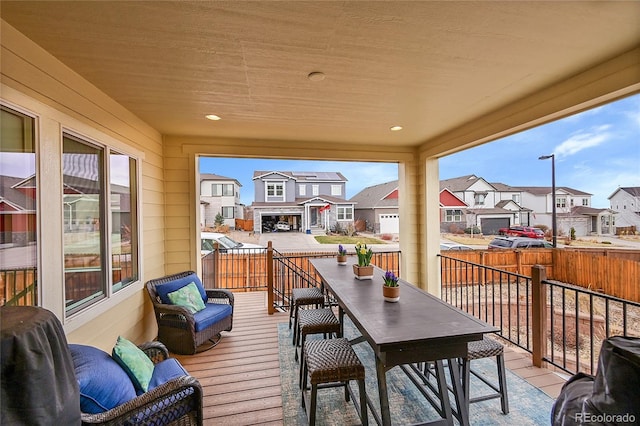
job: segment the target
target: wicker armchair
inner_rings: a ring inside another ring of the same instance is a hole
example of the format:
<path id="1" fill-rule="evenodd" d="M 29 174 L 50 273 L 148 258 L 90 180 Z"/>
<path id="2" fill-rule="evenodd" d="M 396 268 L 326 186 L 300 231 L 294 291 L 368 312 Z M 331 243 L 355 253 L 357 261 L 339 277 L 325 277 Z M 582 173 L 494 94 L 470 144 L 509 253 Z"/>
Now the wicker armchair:
<path id="1" fill-rule="evenodd" d="M 207 310 L 212 305 L 231 305 L 231 314 L 218 319 L 201 330 L 197 323 L 199 313 L 194 315 L 187 309 L 181 306 L 164 303 L 159 295 L 158 288 L 163 285 L 172 284 L 179 282 L 194 282 L 202 288 L 202 284 L 194 271 L 187 271 L 147 281 L 146 287 L 153 304 L 158 327 L 158 340 L 166 345 L 171 352 L 179 354 L 193 354 L 210 349 L 220 341 L 222 331 L 232 331 L 234 296 L 230 291 L 223 289 L 201 289 L 206 293 L 206 300 Z"/>
<path id="2" fill-rule="evenodd" d="M 132 400 L 103 413 L 93 414 L 81 413 L 82 425 L 203 425 L 202 403 L 203 393 L 200 383 L 193 377 L 187 375 L 175 378 L 137 397 Z M 170 356 L 167 349 L 161 342 L 149 342 L 139 346 L 156 365 Z"/>

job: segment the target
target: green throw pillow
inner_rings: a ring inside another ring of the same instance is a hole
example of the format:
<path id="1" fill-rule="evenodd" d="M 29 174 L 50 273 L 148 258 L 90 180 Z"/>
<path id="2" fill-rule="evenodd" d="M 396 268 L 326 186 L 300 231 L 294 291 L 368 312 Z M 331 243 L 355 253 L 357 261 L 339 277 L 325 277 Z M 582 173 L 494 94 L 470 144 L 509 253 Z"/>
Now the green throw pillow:
<path id="1" fill-rule="evenodd" d="M 192 313 L 196 313 L 206 308 L 201 295 L 195 283 L 193 282 L 176 291 L 167 294 L 168 297 L 172 304 L 187 308 Z"/>
<path id="2" fill-rule="evenodd" d="M 139 348 L 134 344 L 123 337 L 119 336 L 117 342 L 112 351 L 112 356 L 122 367 L 126 371 L 135 387 L 146 392 L 153 374 L 154 369 L 154 365 L 150 358 Z"/>

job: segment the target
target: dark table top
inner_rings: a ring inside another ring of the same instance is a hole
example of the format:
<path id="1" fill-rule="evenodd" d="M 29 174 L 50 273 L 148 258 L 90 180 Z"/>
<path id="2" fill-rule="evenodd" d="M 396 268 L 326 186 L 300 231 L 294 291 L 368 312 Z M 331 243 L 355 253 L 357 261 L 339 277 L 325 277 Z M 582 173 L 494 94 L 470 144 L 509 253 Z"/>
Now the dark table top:
<path id="1" fill-rule="evenodd" d="M 340 305 L 371 345 L 377 353 L 391 351 L 398 351 L 424 348 L 426 346 L 459 344 L 482 339 L 483 334 L 497 332 L 498 328 L 472 316 L 403 280 L 399 281 L 401 289 L 399 302 L 393 303 L 385 302 L 382 295 L 382 288 L 384 271 L 375 267 L 373 280 L 358 280 L 354 276 L 350 260 L 346 266 L 338 265 L 335 258 L 311 260 L 326 287 L 334 294 Z"/>

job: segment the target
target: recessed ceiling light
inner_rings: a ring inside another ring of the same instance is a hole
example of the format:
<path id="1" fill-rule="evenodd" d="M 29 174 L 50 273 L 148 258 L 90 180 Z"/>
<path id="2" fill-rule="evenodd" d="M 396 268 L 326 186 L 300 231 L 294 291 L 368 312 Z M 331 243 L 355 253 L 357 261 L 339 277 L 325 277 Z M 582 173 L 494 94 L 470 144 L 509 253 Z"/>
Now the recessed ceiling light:
<path id="1" fill-rule="evenodd" d="M 210 115 L 206 115 L 206 118 L 210 120 L 216 121 L 221 119 L 220 117 L 214 114 L 208 114 Z"/>
<path id="2" fill-rule="evenodd" d="M 398 125 L 396 125 L 391 127 L 390 126 L 390 131 L 399 131 L 403 129 L 403 127 Z"/>
<path id="3" fill-rule="evenodd" d="M 325 79 L 325 74 L 322 72 L 312 72 L 307 75 L 308 79 L 312 81 L 321 81 Z"/>

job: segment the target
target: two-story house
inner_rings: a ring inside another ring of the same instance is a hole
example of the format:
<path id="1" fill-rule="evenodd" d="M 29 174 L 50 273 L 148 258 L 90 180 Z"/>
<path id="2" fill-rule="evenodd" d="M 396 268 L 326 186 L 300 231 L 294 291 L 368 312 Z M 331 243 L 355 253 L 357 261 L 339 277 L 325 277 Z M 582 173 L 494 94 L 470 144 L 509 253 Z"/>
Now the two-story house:
<path id="1" fill-rule="evenodd" d="M 253 177 L 255 194 L 253 204 L 254 232 L 268 232 L 273 230 L 276 222 L 287 222 L 292 230 L 308 232 L 324 232 L 334 229 L 337 223 L 342 227 L 353 224 L 354 216 L 354 203 L 346 201 L 346 178 L 338 172 L 270 171 L 254 171 Z"/>
<path id="2" fill-rule="evenodd" d="M 531 210 L 520 203 L 522 195 L 520 189 L 499 183 L 490 183 L 482 178 L 472 174 L 440 181 L 440 192 L 446 189 L 469 207 L 464 210 L 466 217 L 465 221 L 469 227 L 474 226 L 480 228 L 483 233 L 488 235 L 497 233 L 500 228 L 515 225 L 529 225 Z"/>
<path id="3" fill-rule="evenodd" d="M 214 226 L 216 215 L 222 214 L 225 225 L 232 229 L 235 228 L 235 219 L 244 219 L 244 208 L 240 201 L 240 189 L 242 185 L 236 179 L 213 174 L 202 173 L 200 176 L 200 217 L 201 227 L 205 227 Z"/>
<path id="4" fill-rule="evenodd" d="M 640 230 L 640 187 L 618 187 L 608 198 L 610 202 L 610 209 L 616 212 L 616 227 L 630 227 L 635 226 L 636 231 Z"/>

